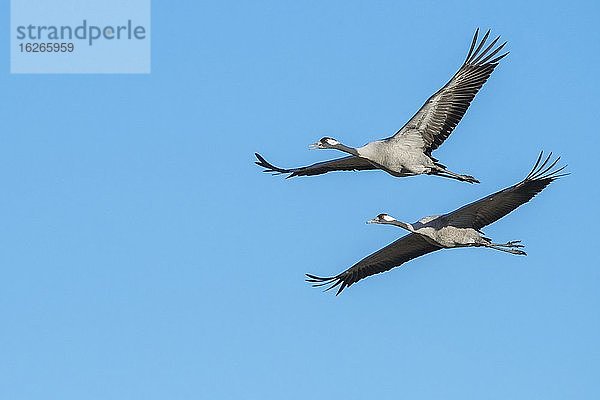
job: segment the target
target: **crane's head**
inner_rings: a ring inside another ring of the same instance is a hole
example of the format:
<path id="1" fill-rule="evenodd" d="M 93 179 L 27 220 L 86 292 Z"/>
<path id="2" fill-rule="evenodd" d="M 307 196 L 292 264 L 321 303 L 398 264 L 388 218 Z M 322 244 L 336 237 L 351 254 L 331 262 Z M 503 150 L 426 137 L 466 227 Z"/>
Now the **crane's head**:
<path id="1" fill-rule="evenodd" d="M 390 215 L 383 213 L 372 219 L 366 222 L 369 224 L 373 223 L 376 224 L 389 224 L 397 220 Z"/>
<path id="2" fill-rule="evenodd" d="M 309 145 L 310 150 L 311 149 L 330 149 L 335 148 L 338 144 L 339 146 L 340 142 L 330 137 L 324 137 L 320 139 L 320 140 L 313 144 Z"/>

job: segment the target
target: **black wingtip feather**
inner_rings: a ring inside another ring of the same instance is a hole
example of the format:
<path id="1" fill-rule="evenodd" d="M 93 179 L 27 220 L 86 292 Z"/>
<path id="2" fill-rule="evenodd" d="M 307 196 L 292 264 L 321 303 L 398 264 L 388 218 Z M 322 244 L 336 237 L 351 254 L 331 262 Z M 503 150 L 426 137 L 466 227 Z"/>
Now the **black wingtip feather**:
<path id="1" fill-rule="evenodd" d="M 474 64 L 478 63 L 487 53 L 498 41 L 500 38 L 500 36 L 497 36 L 481 53 L 478 57 L 477 57 L 471 62 Z"/>
<path id="2" fill-rule="evenodd" d="M 258 153 L 256 152 L 254 153 L 258 161 L 255 161 L 255 165 L 256 164 L 264 168 L 263 172 L 275 174 L 275 175 L 288 173 L 293 172 L 289 170 L 277 167 L 270 163 L 262 156 Z"/>
<path id="3" fill-rule="evenodd" d="M 541 151 L 531 171 L 523 181 L 536 181 L 549 179 L 551 181 L 570 174 L 571 173 L 561 173 L 568 166 L 566 165 L 556 168 L 555 167 L 561 159 L 560 155 L 551 161 L 553 153 L 551 152 L 544 158 L 544 151 Z"/>
<path id="4" fill-rule="evenodd" d="M 496 63 L 506 56 L 509 52 L 502 54 L 502 55 L 491 60 L 494 56 L 504 48 L 507 43 L 506 41 L 497 47 L 496 45 L 500 38 L 500 36 L 498 36 L 488 45 L 484 48 L 492 30 L 488 29 L 482 38 L 478 41 L 479 28 L 478 27 L 474 36 L 466 58 L 464 64 L 474 66 L 483 66 Z"/>
<path id="5" fill-rule="evenodd" d="M 479 44 L 475 50 L 470 61 L 470 62 L 475 58 L 476 58 L 479 52 L 484 45 L 488 38 L 491 30 L 488 30 L 483 37 L 479 43 Z"/>
<path id="6" fill-rule="evenodd" d="M 488 64 L 496 64 L 502 59 L 510 54 L 510 52 L 507 52 L 503 54 L 488 62 Z"/>
<path id="7" fill-rule="evenodd" d="M 343 280 L 341 276 L 325 277 L 321 277 L 309 274 L 307 272 L 305 281 L 311 284 L 311 286 L 319 288 L 325 286 L 330 285 L 324 289 L 324 293 L 341 285 L 336 292 L 337 297 L 349 284 Z"/>
<path id="8" fill-rule="evenodd" d="M 474 35 L 470 48 L 464 63 L 466 64 L 470 58 L 472 54 L 474 48 L 476 44 L 479 32 L 479 28 L 477 28 Z"/>
<path id="9" fill-rule="evenodd" d="M 490 53 L 479 61 L 482 65 L 488 63 L 490 59 L 491 59 L 498 53 L 506 46 L 507 42 L 506 41 L 503 43 L 492 52 Z M 509 53 L 507 52 L 491 61 L 495 61 L 490 64 L 492 64 L 498 61 L 504 57 Z M 500 37 L 499 37 L 495 40 L 497 41 Z"/>

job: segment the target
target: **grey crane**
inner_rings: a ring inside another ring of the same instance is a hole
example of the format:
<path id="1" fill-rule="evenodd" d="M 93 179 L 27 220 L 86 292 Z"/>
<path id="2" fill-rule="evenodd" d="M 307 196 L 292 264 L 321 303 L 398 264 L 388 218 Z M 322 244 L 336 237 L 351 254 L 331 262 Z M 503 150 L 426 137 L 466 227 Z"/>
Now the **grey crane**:
<path id="1" fill-rule="evenodd" d="M 500 61 L 508 52 L 495 57 L 504 47 L 506 42 L 496 47 L 499 36 L 484 48 L 490 34 L 489 29 L 478 43 L 479 28 L 473 38 L 466 60 L 447 84 L 429 98 L 417 113 L 400 129 L 391 137 L 371 142 L 359 148 L 349 147 L 330 137 L 324 137 L 309 147 L 316 149 L 334 149 L 350 154 L 350 156 L 322 162 L 303 167 L 288 169 L 276 167 L 259 154 L 255 153 L 257 159 L 256 164 L 265 168 L 264 172 L 288 174 L 288 177 L 318 175 L 333 171 L 348 170 L 370 170 L 381 169 L 396 177 L 402 177 L 423 174 L 435 175 L 477 184 L 478 180 L 471 176 L 453 173 L 430 154 L 445 141 L 460 121 L 477 93 L 488 79 Z"/>
<path id="2" fill-rule="evenodd" d="M 344 272 L 332 277 L 319 277 L 308 273 L 306 280 L 316 286 L 329 285 L 326 291 L 339 286 L 337 291 L 338 295 L 346 288 L 366 277 L 389 270 L 410 260 L 441 249 L 464 247 L 483 247 L 519 255 L 526 255 L 519 241 L 511 241 L 501 244 L 495 243 L 483 234 L 481 229 L 505 216 L 530 200 L 556 179 L 569 174 L 561 172 L 567 167 L 554 168 L 560 159 L 560 156 L 550 163 L 552 152 L 544 160 L 542 151 L 531 171 L 523 180 L 514 185 L 444 215 L 426 217 L 413 224 L 402 222 L 386 214 L 379 215 L 367 223 L 388 224 L 408 230 L 410 233 L 358 262 Z"/>

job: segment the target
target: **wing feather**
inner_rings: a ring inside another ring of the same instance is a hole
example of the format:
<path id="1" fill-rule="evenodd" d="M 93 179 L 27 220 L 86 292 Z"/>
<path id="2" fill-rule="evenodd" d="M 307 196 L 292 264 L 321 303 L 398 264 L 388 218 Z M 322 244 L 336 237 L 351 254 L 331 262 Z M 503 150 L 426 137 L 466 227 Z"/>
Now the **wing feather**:
<path id="1" fill-rule="evenodd" d="M 544 160 L 542 151 L 533 168 L 526 178 L 514 185 L 458 209 L 443 216 L 444 223 L 459 228 L 473 228 L 479 230 L 503 217 L 529 201 L 555 180 L 568 174 L 562 172 L 566 167 L 555 168 L 560 159 L 560 156 L 550 163 L 552 152 Z"/>
<path id="2" fill-rule="evenodd" d="M 463 117 L 475 96 L 490 76 L 502 58 L 506 56 L 508 52 L 494 58 L 505 46 L 506 42 L 496 47 L 500 36 L 496 37 L 487 47 L 483 48 L 490 34 L 490 30 L 487 31 L 481 40 L 477 42 L 479 30 L 477 28 L 467 56 L 464 63 L 448 83 L 441 89 L 429 98 L 421 108 L 391 139 L 400 139 L 409 135 L 417 135 L 422 138 L 424 151 L 430 155 L 432 151 L 439 147 L 449 136 Z"/>
<path id="3" fill-rule="evenodd" d="M 387 271 L 417 257 L 433 252 L 442 248 L 433 245 L 426 241 L 421 235 L 410 233 L 376 252 L 366 257 L 345 271 L 335 276 L 329 277 L 321 277 L 309 274 L 306 274 L 306 281 L 317 287 L 329 285 L 326 290 L 330 290 L 338 287 L 336 295 L 339 295 L 344 289 L 361 280 L 369 276 Z"/>
<path id="4" fill-rule="evenodd" d="M 308 166 L 288 169 L 285 169 L 277 167 L 267 161 L 259 153 L 254 153 L 258 161 L 254 161 L 258 165 L 265 168 L 264 172 L 268 172 L 278 174 L 290 173 L 287 178 L 298 176 L 307 176 L 324 174 L 328 172 L 346 170 L 344 171 L 370 170 L 378 169 L 367 160 L 363 158 L 353 156 L 349 156 L 332 160 L 316 163 Z"/>

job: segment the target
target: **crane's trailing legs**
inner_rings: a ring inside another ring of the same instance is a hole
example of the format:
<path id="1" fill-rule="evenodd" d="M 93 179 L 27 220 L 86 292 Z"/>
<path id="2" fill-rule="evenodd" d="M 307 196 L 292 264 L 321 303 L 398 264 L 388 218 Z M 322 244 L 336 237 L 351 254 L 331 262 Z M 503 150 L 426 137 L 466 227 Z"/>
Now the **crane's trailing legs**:
<path id="1" fill-rule="evenodd" d="M 479 183 L 481 182 L 472 176 L 468 175 L 463 175 L 455 173 L 451 171 L 440 165 L 436 165 L 429 174 L 458 180 L 470 183 Z"/>
<path id="2" fill-rule="evenodd" d="M 528 255 L 523 251 L 517 248 L 524 248 L 520 240 L 506 242 L 508 243 L 500 244 L 494 243 L 490 240 L 486 238 L 481 244 L 482 246 L 509 253 L 517 255 Z"/>

